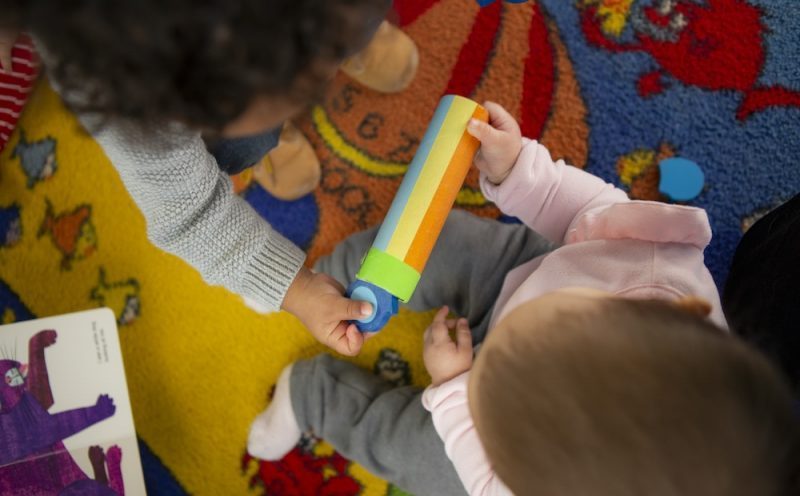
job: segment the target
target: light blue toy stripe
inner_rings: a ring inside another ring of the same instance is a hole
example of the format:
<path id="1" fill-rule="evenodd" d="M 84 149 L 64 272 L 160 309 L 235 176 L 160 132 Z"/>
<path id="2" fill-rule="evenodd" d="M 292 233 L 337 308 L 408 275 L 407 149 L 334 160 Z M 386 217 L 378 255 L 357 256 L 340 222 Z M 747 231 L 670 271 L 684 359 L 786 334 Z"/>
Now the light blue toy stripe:
<path id="1" fill-rule="evenodd" d="M 446 95 L 442 100 L 435 113 L 419 147 L 398 190 L 391 206 L 379 230 L 372 247 L 382 251 L 386 251 L 410 196 L 419 177 L 433 145 L 437 137 L 454 99 L 454 95 Z"/>

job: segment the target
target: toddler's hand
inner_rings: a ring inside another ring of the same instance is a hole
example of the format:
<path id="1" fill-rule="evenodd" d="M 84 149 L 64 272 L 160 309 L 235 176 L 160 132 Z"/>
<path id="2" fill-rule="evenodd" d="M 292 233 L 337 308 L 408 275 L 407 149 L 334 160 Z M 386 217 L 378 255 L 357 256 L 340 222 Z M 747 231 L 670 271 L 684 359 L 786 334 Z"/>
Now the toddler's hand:
<path id="1" fill-rule="evenodd" d="M 446 319 L 449 309 L 445 306 L 437 312 L 432 323 L 424 333 L 424 349 L 423 356 L 425 365 L 432 379 L 432 385 L 437 386 L 471 369 L 473 356 L 471 333 L 466 319 L 461 318 L 456 321 Z M 455 342 L 450 338 L 449 331 L 455 328 Z"/>
<path id="2" fill-rule="evenodd" d="M 327 274 L 315 273 L 303 267 L 288 290 L 283 303 L 282 308 L 297 316 L 317 340 L 341 354 L 353 356 L 359 353 L 364 341 L 365 337 L 350 321 L 368 316 L 372 312 L 370 303 L 348 299 L 343 296 L 344 287 Z"/>
<path id="3" fill-rule="evenodd" d="M 19 34 L 17 30 L 9 28 L 0 28 L 0 72 L 12 73 L 12 50 Z"/>
<path id="4" fill-rule="evenodd" d="M 472 118 L 467 127 L 468 132 L 482 143 L 476 155 L 474 161 L 475 166 L 486 175 L 489 181 L 495 184 L 499 184 L 508 176 L 516 161 L 521 149 L 521 134 L 519 126 L 514 118 L 501 105 L 491 102 L 485 102 L 484 106 L 489 114 L 489 124 Z"/>

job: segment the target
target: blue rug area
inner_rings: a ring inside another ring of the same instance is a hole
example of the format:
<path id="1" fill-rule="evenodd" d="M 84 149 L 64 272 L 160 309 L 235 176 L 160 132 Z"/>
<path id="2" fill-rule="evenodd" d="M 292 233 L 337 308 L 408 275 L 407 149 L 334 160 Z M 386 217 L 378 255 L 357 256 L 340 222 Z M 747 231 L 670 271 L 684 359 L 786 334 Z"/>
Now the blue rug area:
<path id="1" fill-rule="evenodd" d="M 313 195 L 308 195 L 293 201 L 286 201 L 275 198 L 257 183 L 253 182 L 243 194 L 245 200 L 288 239 L 306 251 L 310 245 L 316 231 L 319 217 L 319 209 Z"/>
<path id="2" fill-rule="evenodd" d="M 188 493 L 182 488 L 180 484 L 172 473 L 152 451 L 148 445 L 140 438 L 138 444 L 145 480 L 146 489 L 149 496 L 186 496 Z"/>
<path id="3" fill-rule="evenodd" d="M 796 0 L 696 0 L 668 1 L 658 0 L 634 2 L 628 10 L 602 11 L 603 6 L 627 2 L 541 0 L 540 4 L 557 25 L 575 69 L 588 110 L 587 121 L 590 131 L 589 156 L 586 170 L 624 187 L 619 170 L 620 159 L 639 150 L 663 151 L 695 161 L 705 173 L 705 189 L 691 204 L 707 209 L 715 236 L 705 257 L 719 287 L 724 283 L 730 262 L 743 230 L 752 220 L 800 191 L 800 3 Z"/>

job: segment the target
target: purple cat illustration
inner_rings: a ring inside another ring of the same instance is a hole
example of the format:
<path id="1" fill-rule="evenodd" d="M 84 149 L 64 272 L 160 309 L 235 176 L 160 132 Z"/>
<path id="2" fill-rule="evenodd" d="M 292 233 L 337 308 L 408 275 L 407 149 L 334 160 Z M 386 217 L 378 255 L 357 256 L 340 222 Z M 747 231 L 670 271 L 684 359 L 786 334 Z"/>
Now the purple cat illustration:
<path id="1" fill-rule="evenodd" d="M 10 359 L 0 359 L 0 464 L 0 494 L 55 495 L 124 496 L 124 488 L 120 465 L 122 453 L 120 447 L 112 446 L 105 454 L 100 446 L 92 446 L 88 451 L 94 474 L 94 479 L 89 478 L 75 462 L 63 444 L 63 440 L 113 415 L 116 408 L 112 399 L 107 395 L 100 395 L 94 405 L 52 414 L 47 411 L 54 403 L 47 370 L 44 349 L 56 343 L 57 333 L 53 330 L 43 330 L 29 339 L 29 366 Z"/>

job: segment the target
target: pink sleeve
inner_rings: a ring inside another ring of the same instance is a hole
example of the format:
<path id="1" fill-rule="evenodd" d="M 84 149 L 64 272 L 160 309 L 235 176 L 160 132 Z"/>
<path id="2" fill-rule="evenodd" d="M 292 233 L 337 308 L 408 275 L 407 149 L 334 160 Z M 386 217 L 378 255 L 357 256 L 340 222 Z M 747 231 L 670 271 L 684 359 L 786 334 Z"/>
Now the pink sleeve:
<path id="1" fill-rule="evenodd" d="M 425 391 L 422 398 L 423 405 L 432 415 L 434 427 L 445 444 L 445 449 L 469 495 L 513 495 L 510 491 L 495 474 L 487 458 L 471 417 L 467 401 L 467 388 L 469 371 L 437 387 L 429 386 Z"/>
<path id="2" fill-rule="evenodd" d="M 493 185 L 482 173 L 480 181 L 482 190 L 487 199 L 494 202 L 505 214 L 517 217 L 531 228 L 551 240 L 557 242 L 563 242 L 568 227 L 579 214 L 593 208 L 610 204 L 629 201 L 626 193 L 605 182 L 601 179 L 578 168 L 566 165 L 562 160 L 554 162 L 546 148 L 535 141 L 523 138 L 522 150 L 509 176 L 499 185 Z"/>

